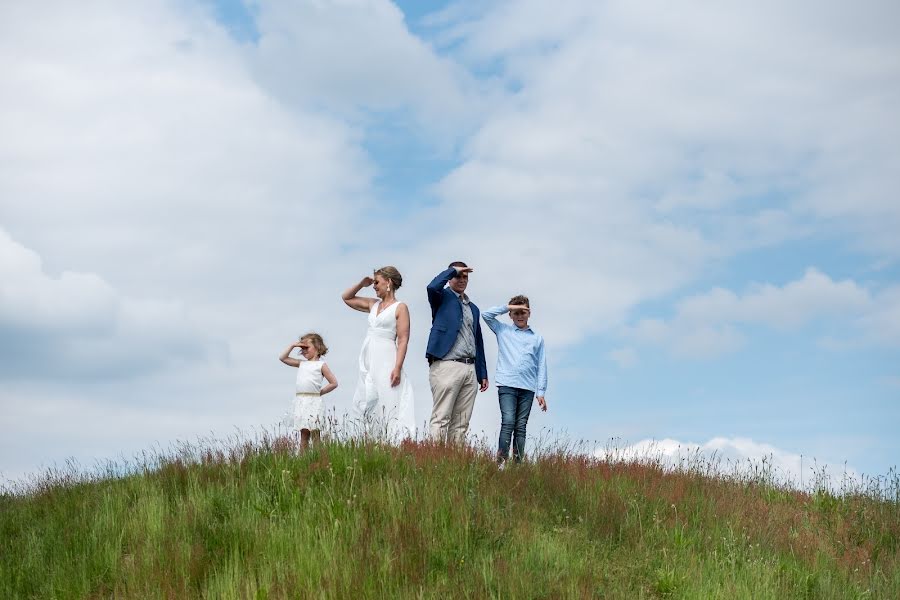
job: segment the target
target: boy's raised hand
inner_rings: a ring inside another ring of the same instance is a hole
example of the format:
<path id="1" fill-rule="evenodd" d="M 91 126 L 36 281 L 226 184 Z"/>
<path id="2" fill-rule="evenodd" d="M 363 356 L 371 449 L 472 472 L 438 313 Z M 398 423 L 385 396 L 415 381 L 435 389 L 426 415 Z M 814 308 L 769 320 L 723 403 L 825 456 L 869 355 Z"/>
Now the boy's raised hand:
<path id="1" fill-rule="evenodd" d="M 474 272 L 474 268 L 472 267 L 467 267 L 455 266 L 457 276 L 465 273 L 469 273 Z"/>
<path id="2" fill-rule="evenodd" d="M 526 313 L 530 313 L 530 309 L 528 306 L 524 305 L 508 305 L 507 307 L 510 312 L 514 311 L 515 310 L 522 310 L 528 312 Z"/>

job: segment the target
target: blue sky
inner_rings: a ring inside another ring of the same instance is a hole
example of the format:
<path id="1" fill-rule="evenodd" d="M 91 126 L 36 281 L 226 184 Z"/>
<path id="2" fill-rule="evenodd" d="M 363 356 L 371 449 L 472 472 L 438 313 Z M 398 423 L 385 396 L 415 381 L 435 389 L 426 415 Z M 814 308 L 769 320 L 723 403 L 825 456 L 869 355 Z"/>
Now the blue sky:
<path id="1" fill-rule="evenodd" d="M 736 459 L 773 455 L 781 468 L 796 475 L 800 456 L 859 473 L 883 474 L 898 463 L 900 412 L 900 127 L 900 47 L 891 25 L 899 14 L 892 2 L 868 1 L 850 8 L 810 2 L 671 6 L 663 2 L 444 2 L 225 0 L 216 2 L 98 3 L 75 9 L 56 3 L 0 7 L 0 274 L 0 408 L 0 474 L 15 478 L 72 456 L 86 464 L 182 439 L 274 424 L 289 402 L 292 373 L 275 359 L 302 330 L 320 330 L 334 351 L 328 356 L 342 386 L 328 398 L 337 412 L 348 410 L 365 322 L 339 302 L 340 292 L 376 267 L 394 263 L 401 271 L 413 321 L 409 369 L 421 422 L 431 403 L 422 354 L 429 321 L 423 286 L 452 259 L 475 265 L 470 292 L 485 307 L 526 292 L 534 303 L 533 325 L 547 338 L 550 363 L 549 413 L 534 414 L 530 428 L 606 443 L 700 447 Z M 478 398 L 472 429 L 492 439 L 500 423 L 494 387 Z M 497 347 L 488 339 L 489 368 Z"/>

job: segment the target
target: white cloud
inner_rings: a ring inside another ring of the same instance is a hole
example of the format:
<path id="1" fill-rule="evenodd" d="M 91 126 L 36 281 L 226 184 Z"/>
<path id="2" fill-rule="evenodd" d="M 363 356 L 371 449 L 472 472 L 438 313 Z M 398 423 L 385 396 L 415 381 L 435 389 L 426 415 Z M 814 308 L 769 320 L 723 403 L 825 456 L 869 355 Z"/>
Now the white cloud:
<path id="1" fill-rule="evenodd" d="M 123 295 L 96 274 L 65 271 L 57 279 L 47 275 L 37 254 L 12 240 L 4 231 L 0 230 L 0 332 L 2 336 L 0 378 L 39 380 L 130 377 L 156 371 L 175 362 L 217 360 L 226 360 L 223 341 L 211 336 L 200 336 L 185 308 L 176 302 L 131 298 Z"/>
<path id="2" fill-rule="evenodd" d="M 196 284 L 243 280 L 246 286 L 284 268 L 305 252 L 321 251 L 323 243 L 303 231 L 341 231 L 354 225 L 354 214 L 367 206 L 371 166 L 358 147 L 358 132 L 337 121 L 302 111 L 287 111 L 255 83 L 234 42 L 202 14 L 184 13 L 164 4 L 136 6 L 111 2 L 92 4 L 89 11 L 60 3 L 48 12 L 37 5 L 5 7 L 0 44 L 0 127 L 6 134 L 0 142 L 0 154 L 12 168 L 0 172 L 0 187 L 4 199 L 0 216 L 5 228 L 27 246 L 39 250 L 51 272 L 71 267 L 98 272 L 111 283 L 145 291 L 162 283 L 177 287 L 179 293 L 205 291 Z"/>
<path id="3" fill-rule="evenodd" d="M 741 298 L 729 290 L 716 288 L 708 293 L 687 298 L 679 302 L 677 307 L 678 319 L 693 323 L 715 323 L 742 322 L 760 323 L 784 329 L 794 328 L 819 318 L 837 316 L 865 311 L 871 304 L 870 293 L 851 280 L 835 281 L 814 268 L 809 268 L 799 280 L 790 282 L 781 287 L 770 284 L 753 285 Z"/>
<path id="4" fill-rule="evenodd" d="M 56 279 L 49 278 L 43 271 L 40 257 L 34 252 L 17 243 L 4 231 L 0 228 L 0 322 L 8 328 L 14 326 L 60 334 L 83 331 L 108 331 L 112 329 L 118 300 L 112 287 L 95 274 L 90 273 L 64 272 Z"/>
<path id="5" fill-rule="evenodd" d="M 468 148 L 487 197 L 496 192 L 489 169 L 504 174 L 502 183 L 540 193 L 542 181 L 554 188 L 542 198 L 544 204 L 571 198 L 570 190 L 593 190 L 598 211 L 631 206 L 642 225 L 655 220 L 654 210 L 688 229 L 700 228 L 726 252 L 812 233 L 809 223 L 825 223 L 836 230 L 853 232 L 855 243 L 873 252 L 900 255 L 894 231 L 900 227 L 898 125 L 893 107 L 900 94 L 900 64 L 897 39 L 885 24 L 898 14 L 894 4 L 880 1 L 823 10 L 818 3 L 756 3 L 753 7 L 729 2 L 694 7 L 620 2 L 569 2 L 563 7 L 527 0 L 501 4 L 449 30 L 462 48 L 460 55 L 478 64 L 500 62 L 503 77 L 520 89 L 507 108 L 487 122 Z M 772 203 L 788 209 L 773 211 Z"/>
<path id="6" fill-rule="evenodd" d="M 747 438 L 715 437 L 704 443 L 684 442 L 668 438 L 660 440 L 646 439 L 623 447 L 609 446 L 597 449 L 594 455 L 601 459 L 658 463 L 667 468 L 687 468 L 711 474 L 747 476 L 760 476 L 774 482 L 782 483 L 805 489 L 822 486 L 839 491 L 843 485 L 850 489 L 863 481 L 858 471 L 840 462 L 829 463 Z"/>
<path id="7" fill-rule="evenodd" d="M 794 330 L 812 323 L 829 323 L 832 328 L 848 327 L 852 332 L 843 345 L 900 344 L 900 295 L 895 287 L 873 292 L 850 280 L 837 281 L 811 267 L 800 279 L 778 286 L 770 284 L 752 284 L 743 296 L 722 288 L 715 288 L 706 293 L 687 297 L 677 303 L 675 315 L 668 321 L 651 318 L 640 319 L 633 326 L 625 328 L 625 337 L 641 343 L 668 347 L 676 355 L 689 358 L 710 358 L 738 350 L 743 344 L 744 335 L 750 327 L 764 326 L 780 330 Z M 836 349 L 842 345 L 838 340 L 825 336 L 829 346 Z"/>
<path id="8" fill-rule="evenodd" d="M 438 56 L 426 42 L 410 33 L 401 10 L 389 0 L 349 0 L 318 2 L 295 2 L 280 0 L 266 0 L 258 3 L 257 24 L 259 39 L 256 48 L 248 48 L 254 69 L 263 85 L 292 105 L 302 107 L 316 106 L 357 119 L 363 110 L 394 111 L 397 117 L 416 116 L 416 127 L 453 137 L 460 133 L 459 126 L 468 124 L 487 98 L 477 93 L 476 84 L 467 71 L 451 60 Z"/>

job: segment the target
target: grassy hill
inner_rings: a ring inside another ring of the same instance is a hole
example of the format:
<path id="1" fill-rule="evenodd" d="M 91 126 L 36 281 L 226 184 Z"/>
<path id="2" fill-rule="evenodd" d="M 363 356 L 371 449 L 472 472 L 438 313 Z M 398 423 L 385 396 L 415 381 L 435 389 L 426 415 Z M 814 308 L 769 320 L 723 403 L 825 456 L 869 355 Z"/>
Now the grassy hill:
<path id="1" fill-rule="evenodd" d="M 486 452 L 410 443 L 399 447 L 345 441 L 328 443 L 298 456 L 285 440 L 262 440 L 183 450 L 134 466 L 126 476 L 55 474 L 0 496 L 0 597 L 8 598 L 724 598 L 900 598 L 900 504 L 896 477 L 878 492 L 832 494 L 825 491 L 800 493 L 755 476 L 724 477 L 699 464 L 670 473 L 649 461 L 634 463 L 596 460 L 568 452 L 546 452 L 536 461 L 499 471 Z"/>

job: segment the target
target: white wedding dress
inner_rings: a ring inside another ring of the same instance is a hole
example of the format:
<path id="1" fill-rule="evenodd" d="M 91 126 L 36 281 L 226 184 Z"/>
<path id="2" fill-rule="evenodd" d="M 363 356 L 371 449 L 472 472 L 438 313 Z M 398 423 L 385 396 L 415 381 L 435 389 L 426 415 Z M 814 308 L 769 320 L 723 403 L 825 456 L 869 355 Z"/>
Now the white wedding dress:
<path id="1" fill-rule="evenodd" d="M 391 441 L 399 441 L 407 437 L 415 437 L 416 423 L 415 424 L 413 389 L 404 369 L 401 369 L 400 385 L 391 387 L 390 376 L 396 362 L 397 346 L 397 329 L 396 308 L 399 303 L 395 302 L 378 314 L 381 300 L 372 305 L 368 318 L 369 327 L 359 356 L 359 378 L 353 401 L 354 406 L 362 419 L 367 434 Z"/>

